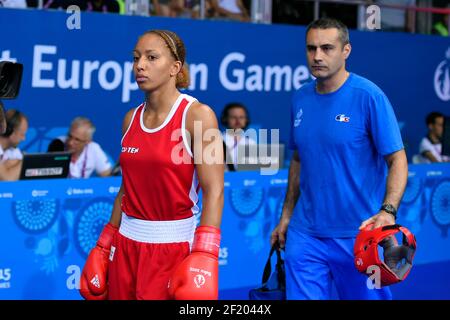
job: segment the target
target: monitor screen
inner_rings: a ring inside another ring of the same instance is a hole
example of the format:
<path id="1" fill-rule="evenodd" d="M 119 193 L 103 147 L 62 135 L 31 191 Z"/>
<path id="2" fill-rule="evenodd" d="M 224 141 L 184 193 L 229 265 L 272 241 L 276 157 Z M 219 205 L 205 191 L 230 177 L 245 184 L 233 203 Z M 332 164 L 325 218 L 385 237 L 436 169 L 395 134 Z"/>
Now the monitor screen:
<path id="1" fill-rule="evenodd" d="M 69 152 L 50 152 L 48 153 L 42 153 L 24 154 L 21 172 L 19 180 L 36 179 L 67 178 L 69 171 L 70 160 L 71 156 Z"/>

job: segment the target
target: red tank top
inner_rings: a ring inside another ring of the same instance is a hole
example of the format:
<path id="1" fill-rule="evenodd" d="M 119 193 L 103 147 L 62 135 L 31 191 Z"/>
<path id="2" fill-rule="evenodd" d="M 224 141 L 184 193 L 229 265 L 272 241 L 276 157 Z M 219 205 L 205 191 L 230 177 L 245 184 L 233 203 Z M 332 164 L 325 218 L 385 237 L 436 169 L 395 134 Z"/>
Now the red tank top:
<path id="1" fill-rule="evenodd" d="M 186 144 L 186 135 L 181 134 L 184 127 L 187 110 L 196 99 L 186 94 L 181 94 L 175 102 L 163 124 L 157 128 L 149 129 L 144 126 L 143 115 L 145 108 L 145 103 L 135 109 L 130 125 L 122 139 L 120 161 L 122 172 L 122 181 L 124 191 L 121 204 L 122 211 L 129 216 L 140 219 L 157 221 L 185 219 L 190 217 L 198 212 L 198 181 L 190 148 Z"/>

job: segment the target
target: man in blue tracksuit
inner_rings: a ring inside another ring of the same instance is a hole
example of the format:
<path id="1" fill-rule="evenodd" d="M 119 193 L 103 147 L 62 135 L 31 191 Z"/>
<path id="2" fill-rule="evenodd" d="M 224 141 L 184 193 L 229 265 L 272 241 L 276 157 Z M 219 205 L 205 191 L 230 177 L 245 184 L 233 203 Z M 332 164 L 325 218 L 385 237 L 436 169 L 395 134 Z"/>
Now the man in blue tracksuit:
<path id="1" fill-rule="evenodd" d="M 293 96 L 291 111 L 292 115 L 290 148 L 295 149 L 289 171 L 288 188 L 279 225 L 272 231 L 271 244 L 277 242 L 285 249 L 286 289 L 287 299 L 329 299 L 331 286 L 334 281 L 339 299 L 392 299 L 389 288 L 377 289 L 367 285 L 367 277 L 356 270 L 353 260 L 353 245 L 359 229 L 373 223 L 373 227 L 395 224 L 396 213 L 407 182 L 407 161 L 397 121 L 391 104 L 381 89 L 368 80 L 346 70 L 345 63 L 351 51 L 347 27 L 340 22 L 332 19 L 320 19 L 308 25 L 306 39 L 307 58 L 310 71 L 317 79 L 298 90 Z"/>

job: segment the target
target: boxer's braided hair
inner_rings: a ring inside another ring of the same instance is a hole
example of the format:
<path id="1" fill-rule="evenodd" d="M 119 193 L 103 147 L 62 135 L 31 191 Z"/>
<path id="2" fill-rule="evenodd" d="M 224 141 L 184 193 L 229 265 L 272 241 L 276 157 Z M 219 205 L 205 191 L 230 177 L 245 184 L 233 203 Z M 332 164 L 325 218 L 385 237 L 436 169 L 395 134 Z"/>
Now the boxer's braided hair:
<path id="1" fill-rule="evenodd" d="M 167 30 L 151 30 L 144 33 L 145 34 L 156 34 L 162 38 L 169 49 L 174 59 L 182 63 L 182 67 L 181 71 L 177 74 L 176 84 L 177 88 L 187 88 L 189 85 L 189 73 L 187 65 L 185 62 L 185 58 L 186 52 L 184 44 L 180 37 L 175 33 L 171 31 Z"/>

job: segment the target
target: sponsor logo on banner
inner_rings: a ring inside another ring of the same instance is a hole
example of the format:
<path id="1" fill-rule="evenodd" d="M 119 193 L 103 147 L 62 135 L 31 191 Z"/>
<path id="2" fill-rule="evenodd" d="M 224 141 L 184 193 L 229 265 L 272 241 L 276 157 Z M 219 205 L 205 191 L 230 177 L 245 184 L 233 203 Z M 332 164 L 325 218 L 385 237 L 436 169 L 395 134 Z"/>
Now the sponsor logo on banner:
<path id="1" fill-rule="evenodd" d="M 0 198 L 8 198 L 10 199 L 14 197 L 13 193 L 7 192 L 5 193 L 0 193 Z"/>
<path id="2" fill-rule="evenodd" d="M 120 188 L 120 187 L 111 186 L 108 188 L 108 192 L 112 194 L 117 194 L 119 192 Z"/>
<path id="3" fill-rule="evenodd" d="M 443 101 L 450 101 L 450 46 L 447 50 L 444 60 L 440 62 L 435 71 L 434 78 L 434 88 L 437 96 Z"/>
<path id="4" fill-rule="evenodd" d="M 5 269 L 0 269 L 0 289 L 7 289 L 11 287 L 10 281 L 11 277 L 11 269 L 9 268 L 3 268 Z"/>
<path id="5" fill-rule="evenodd" d="M 78 188 L 68 188 L 66 192 L 68 196 L 75 195 L 82 195 L 87 194 L 91 195 L 94 194 L 94 190 L 91 188 L 80 189 Z"/>
<path id="6" fill-rule="evenodd" d="M 243 185 L 246 187 L 250 186 L 254 186 L 257 182 L 256 180 L 250 180 L 246 179 L 243 181 Z"/>
<path id="7" fill-rule="evenodd" d="M 281 179 L 277 178 L 275 179 L 271 179 L 270 182 L 271 185 L 287 185 L 288 181 L 288 179 Z"/>
<path id="8" fill-rule="evenodd" d="M 32 194 L 31 192 L 32 197 L 43 197 L 47 196 L 49 191 L 47 190 L 32 190 Z"/>
<path id="9" fill-rule="evenodd" d="M 430 170 L 426 172 L 426 176 L 428 177 L 441 176 L 443 175 L 443 171 L 434 170 Z"/>

